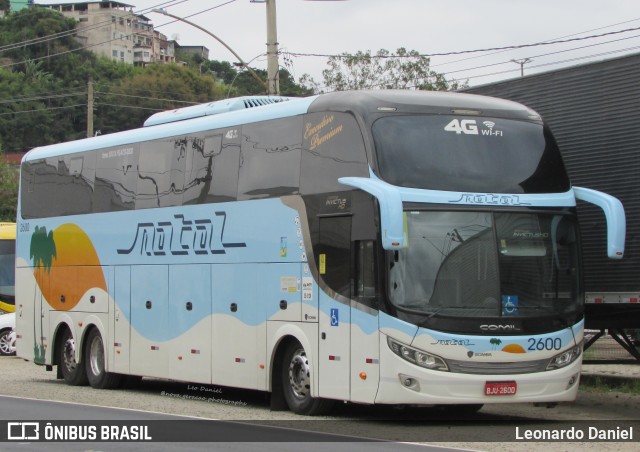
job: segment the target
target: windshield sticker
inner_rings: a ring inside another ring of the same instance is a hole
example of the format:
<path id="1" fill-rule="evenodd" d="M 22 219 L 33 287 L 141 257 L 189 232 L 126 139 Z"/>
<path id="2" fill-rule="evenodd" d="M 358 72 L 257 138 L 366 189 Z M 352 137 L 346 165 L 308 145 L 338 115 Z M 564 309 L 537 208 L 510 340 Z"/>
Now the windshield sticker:
<path id="1" fill-rule="evenodd" d="M 519 315 L 519 300 L 517 295 L 502 295 L 502 316 L 511 315 Z"/>
<path id="2" fill-rule="evenodd" d="M 488 120 L 478 124 L 475 119 L 454 119 L 444 127 L 444 130 L 448 132 L 453 132 L 459 135 L 478 135 L 499 137 L 503 137 L 503 131 L 496 128 L 496 123 Z"/>

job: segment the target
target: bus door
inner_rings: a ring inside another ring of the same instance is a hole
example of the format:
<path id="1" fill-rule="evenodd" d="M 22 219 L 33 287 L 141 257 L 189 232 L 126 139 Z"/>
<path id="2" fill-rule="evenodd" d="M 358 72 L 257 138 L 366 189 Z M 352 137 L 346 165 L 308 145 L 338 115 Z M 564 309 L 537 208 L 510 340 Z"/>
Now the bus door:
<path id="1" fill-rule="evenodd" d="M 350 400 L 350 358 L 351 312 L 350 308 L 351 282 L 351 215 L 321 217 L 319 221 L 319 243 L 315 257 L 321 286 L 319 294 L 319 306 L 320 310 L 319 323 L 319 397 Z"/>
<path id="2" fill-rule="evenodd" d="M 211 383 L 211 357 L 212 353 L 211 312 L 211 265 L 197 264 L 195 265 L 175 265 L 169 267 L 169 303 L 170 335 L 172 339 L 169 346 L 169 378 L 179 380 L 203 383 Z"/>
<path id="3" fill-rule="evenodd" d="M 277 263 L 275 264 L 266 264 L 260 273 L 261 277 L 260 284 L 262 296 L 265 304 L 267 319 L 270 321 L 280 321 L 297 322 L 301 321 L 302 311 L 301 303 L 302 299 L 302 283 L 299 263 Z"/>
<path id="4" fill-rule="evenodd" d="M 264 277 L 262 273 L 269 264 L 213 264 L 212 270 L 213 334 L 212 369 L 212 383 L 243 388 L 265 390 L 267 385 L 266 368 L 266 300 L 262 284 Z"/>
<path id="5" fill-rule="evenodd" d="M 114 325 L 113 338 L 114 347 L 106 347 L 110 352 L 110 359 L 113 365 L 109 370 L 113 372 L 127 374 L 130 370 L 129 366 L 130 362 L 130 347 L 131 293 L 131 267 L 127 266 L 116 266 L 114 269 L 114 289 L 113 297 L 115 301 L 113 325 Z"/>
<path id="6" fill-rule="evenodd" d="M 166 339 L 169 335 L 168 306 L 168 265 L 140 265 L 131 267 L 131 334 L 130 369 L 132 374 L 165 378 L 168 374 L 168 349 Z"/>
<path id="7" fill-rule="evenodd" d="M 16 339 L 17 355 L 22 358 L 34 361 L 36 360 L 36 354 L 39 354 L 39 345 L 42 334 L 42 325 L 40 321 L 36 322 L 36 313 L 40 313 L 42 304 L 42 292 L 39 287 L 34 276 L 34 267 L 21 267 L 16 269 L 16 295 L 20 301 L 16 307 L 16 330 L 17 334 Z"/>

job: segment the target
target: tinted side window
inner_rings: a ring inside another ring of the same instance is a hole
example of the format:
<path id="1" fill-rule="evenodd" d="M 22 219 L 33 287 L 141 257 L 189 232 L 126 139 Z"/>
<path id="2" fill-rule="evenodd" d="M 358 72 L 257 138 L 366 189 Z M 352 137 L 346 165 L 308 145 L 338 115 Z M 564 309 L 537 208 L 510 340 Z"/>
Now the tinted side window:
<path id="1" fill-rule="evenodd" d="M 240 149 L 240 127 L 230 129 L 211 131 L 194 141 L 191 151 L 187 153 L 186 174 L 183 203 L 190 204 L 232 201 L 236 200 L 238 181 L 238 173 Z"/>
<path id="2" fill-rule="evenodd" d="M 38 218 L 57 215 L 69 215 L 91 213 L 95 174 L 95 156 L 89 153 L 79 154 L 50 158 L 34 162 L 26 163 L 23 167 L 23 180 L 27 187 L 22 193 L 22 218 Z"/>
<path id="3" fill-rule="evenodd" d="M 137 195 L 135 205 L 137 209 L 146 208 L 176 206 L 182 204 L 182 194 L 184 187 L 184 177 L 186 156 L 189 145 L 193 142 L 193 138 L 183 137 L 175 137 L 141 144 L 138 171 Z"/>
<path id="4" fill-rule="evenodd" d="M 323 112 L 305 115 L 303 128 L 304 132 L 303 145 L 301 182 L 300 193 L 305 194 L 314 194 L 345 190 L 349 188 L 338 183 L 337 178 L 348 176 L 368 177 L 369 173 L 363 138 L 359 127 L 355 118 L 345 113 Z"/>
<path id="5" fill-rule="evenodd" d="M 302 117 L 287 118 L 267 121 L 243 126 L 238 189 L 238 199 L 253 199 L 295 194 L 299 192 L 300 163 L 302 131 Z"/>
<path id="6" fill-rule="evenodd" d="M 351 216 L 338 217 L 320 218 L 319 227 L 319 242 L 316 248 L 318 262 L 317 263 L 320 274 L 325 283 L 336 292 L 348 298 L 351 296 L 351 270 L 352 266 L 351 257 Z"/>
<path id="7" fill-rule="evenodd" d="M 102 212 L 128 210 L 135 208 L 135 198 L 137 181 L 138 153 L 138 145 L 132 145 L 127 147 L 98 151 L 96 157 L 96 173 L 94 197 L 94 212 Z"/>

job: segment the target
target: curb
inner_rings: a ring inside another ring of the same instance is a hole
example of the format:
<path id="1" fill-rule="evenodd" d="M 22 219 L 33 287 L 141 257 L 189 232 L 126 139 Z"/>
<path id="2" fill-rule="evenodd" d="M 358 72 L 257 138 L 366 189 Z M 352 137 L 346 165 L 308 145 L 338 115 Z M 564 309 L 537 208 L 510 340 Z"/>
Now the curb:
<path id="1" fill-rule="evenodd" d="M 627 375 L 614 375 L 602 373 L 595 373 L 592 372 L 588 373 L 581 373 L 581 383 L 584 383 L 593 386 L 604 384 L 611 387 L 615 388 L 623 386 L 640 380 L 638 377 Z"/>

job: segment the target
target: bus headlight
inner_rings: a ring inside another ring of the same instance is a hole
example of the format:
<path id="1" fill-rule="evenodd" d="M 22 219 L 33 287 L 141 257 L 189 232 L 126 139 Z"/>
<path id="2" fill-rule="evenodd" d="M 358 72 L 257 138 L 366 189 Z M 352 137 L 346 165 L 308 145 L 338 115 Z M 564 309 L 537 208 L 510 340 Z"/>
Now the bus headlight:
<path id="1" fill-rule="evenodd" d="M 390 348 L 394 353 L 407 361 L 419 366 L 432 370 L 447 371 L 449 370 L 445 361 L 441 358 L 435 355 L 410 347 L 395 340 L 390 337 L 387 337 L 387 341 Z"/>
<path id="2" fill-rule="evenodd" d="M 548 365 L 546 370 L 553 370 L 561 368 L 566 366 L 570 364 L 576 360 L 581 354 L 582 350 L 582 343 L 557 355 L 551 359 Z"/>

